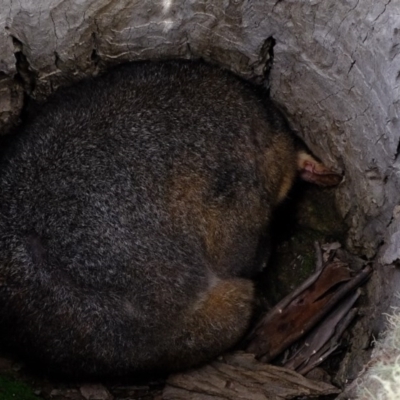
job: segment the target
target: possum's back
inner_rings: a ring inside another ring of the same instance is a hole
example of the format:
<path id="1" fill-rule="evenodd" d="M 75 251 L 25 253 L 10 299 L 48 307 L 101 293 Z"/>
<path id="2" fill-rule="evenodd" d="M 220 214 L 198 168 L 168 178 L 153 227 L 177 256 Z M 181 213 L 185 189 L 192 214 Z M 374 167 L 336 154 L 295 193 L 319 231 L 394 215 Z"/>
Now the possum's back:
<path id="1" fill-rule="evenodd" d="M 22 341 L 41 343 L 49 358 L 60 363 L 64 356 L 74 358 L 73 348 L 86 349 L 76 337 L 88 335 L 96 348 L 106 348 L 108 344 L 127 334 L 121 345 L 136 361 L 125 360 L 127 365 L 140 364 L 149 343 L 157 343 L 160 330 L 200 293 L 210 286 L 210 273 L 219 274 L 213 264 L 221 265 L 221 275 L 226 275 L 227 264 L 234 271 L 255 262 L 258 238 L 268 219 L 269 203 L 264 177 L 260 177 L 260 148 L 267 148 L 286 128 L 282 120 L 269 113 L 252 87 L 230 74 L 201 63 L 168 62 L 164 63 L 140 63 L 123 66 L 96 80 L 90 80 L 60 92 L 51 98 L 37 117 L 30 122 L 7 151 L 0 170 L 0 273 L 13 289 L 0 287 L 0 312 L 4 315 L 21 314 L 21 324 L 31 324 L 32 334 L 17 336 Z M 66 314 L 72 326 L 99 314 L 99 323 L 69 331 L 68 324 L 61 331 L 57 324 L 65 323 Z M 117 366 L 114 347 L 103 355 Z M 48 335 L 41 325 L 54 326 Z M 121 326 L 118 334 L 112 334 L 119 322 Z M 141 346 L 146 348 L 142 353 L 134 353 Z M 50 316 L 58 313 L 62 322 Z M 21 293 L 28 298 L 20 302 Z"/>
<path id="2" fill-rule="evenodd" d="M 253 154 L 255 150 L 248 131 L 255 128 L 251 124 L 264 110 L 261 104 L 259 110 L 253 108 L 259 99 L 234 77 L 201 63 L 195 70 L 188 63 L 171 62 L 160 65 L 146 63 L 121 67 L 97 81 L 89 81 L 56 95 L 18 141 L 12 161 L 0 173 L 2 218 L 8 214 L 11 227 L 1 224 L 16 233 L 35 233 L 46 243 L 48 262 L 70 269 L 78 277 L 81 263 L 87 266 L 79 278 L 86 282 L 93 268 L 96 280 L 104 272 L 96 267 L 106 264 L 109 268 L 106 273 L 111 274 L 113 264 L 117 269 L 122 265 L 128 269 L 144 263 L 150 257 L 154 259 L 167 257 L 175 241 L 190 242 L 189 248 L 199 245 L 197 238 L 180 237 L 182 228 L 171 226 L 166 203 L 171 183 L 177 173 L 202 175 L 213 182 L 214 186 L 229 185 L 225 176 L 227 168 L 244 187 L 230 187 L 221 189 L 246 191 L 253 189 L 255 178 Z M 118 285 L 119 273 L 115 272 L 109 284 Z M 244 103 L 247 94 L 251 109 Z M 246 164 L 242 156 L 247 154 Z"/>

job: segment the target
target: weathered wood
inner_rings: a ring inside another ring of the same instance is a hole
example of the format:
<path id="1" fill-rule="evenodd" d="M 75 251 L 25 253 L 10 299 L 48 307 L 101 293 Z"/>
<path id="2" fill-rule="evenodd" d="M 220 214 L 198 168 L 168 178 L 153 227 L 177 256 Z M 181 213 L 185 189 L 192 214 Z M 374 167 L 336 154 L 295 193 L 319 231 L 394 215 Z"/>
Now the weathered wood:
<path id="1" fill-rule="evenodd" d="M 323 269 L 319 270 L 293 293 L 288 295 L 263 317 L 250 335 L 247 351 L 254 354 L 264 362 L 269 362 L 288 347 L 308 332 L 330 311 L 337 305 L 339 301 L 349 294 L 368 279 L 372 271 L 370 267 L 365 268 L 352 277 L 351 271 L 347 265 L 337 260 L 325 264 Z M 333 324 L 327 324 L 322 328 L 328 331 L 327 341 L 333 333 L 338 321 Z"/>
<path id="2" fill-rule="evenodd" d="M 274 400 L 293 399 L 299 396 L 306 396 L 310 398 L 331 394 L 339 393 L 338 389 L 329 384 L 310 380 L 291 370 L 261 363 L 255 360 L 254 355 L 238 352 L 221 358 L 201 368 L 170 376 L 163 394 L 162 400 L 241 400 Z"/>
<path id="3" fill-rule="evenodd" d="M 328 356 L 338 348 L 342 334 L 357 314 L 358 309 L 352 307 L 360 295 L 359 290 L 355 293 L 341 302 L 318 326 L 311 331 L 297 348 L 295 354 L 284 363 L 285 367 L 295 370 L 301 374 L 304 375 L 324 361 Z"/>

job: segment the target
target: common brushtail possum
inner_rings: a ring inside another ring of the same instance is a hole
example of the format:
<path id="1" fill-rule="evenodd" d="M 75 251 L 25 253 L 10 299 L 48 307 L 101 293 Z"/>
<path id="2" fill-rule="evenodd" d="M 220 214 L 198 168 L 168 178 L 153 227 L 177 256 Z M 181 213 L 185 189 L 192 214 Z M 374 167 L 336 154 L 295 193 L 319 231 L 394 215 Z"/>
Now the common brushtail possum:
<path id="1" fill-rule="evenodd" d="M 189 367 L 208 360 L 234 345 L 246 331 L 252 314 L 254 294 L 251 278 L 261 268 L 265 234 L 274 208 L 287 194 L 297 174 L 321 184 L 337 183 L 337 177 L 298 145 L 284 116 L 263 91 L 220 68 L 199 62 L 170 61 L 132 63 L 117 68 L 98 78 L 90 79 L 55 93 L 32 120 L 23 126 L 4 152 L 0 168 L 0 327 L 2 338 L 30 356 L 62 372 L 81 374 L 123 374 L 132 372 L 169 371 Z"/>

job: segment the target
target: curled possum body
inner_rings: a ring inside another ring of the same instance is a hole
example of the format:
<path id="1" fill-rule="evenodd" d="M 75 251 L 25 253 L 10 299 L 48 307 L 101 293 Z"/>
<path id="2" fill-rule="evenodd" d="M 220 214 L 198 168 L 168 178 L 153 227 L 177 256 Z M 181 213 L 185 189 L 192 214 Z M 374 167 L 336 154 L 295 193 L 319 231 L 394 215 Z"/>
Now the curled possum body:
<path id="1" fill-rule="evenodd" d="M 267 245 L 264 241 L 273 209 L 285 197 L 297 175 L 324 185 L 337 184 L 339 178 L 298 145 L 284 116 L 262 90 L 219 68 L 201 62 L 170 61 L 133 63 L 121 66 L 102 76 L 56 92 L 33 118 L 23 126 L 3 154 L 0 170 L 0 337 L 27 355 L 65 373 L 114 374 L 178 370 L 209 360 L 234 345 L 245 333 L 252 315 L 254 296 L 252 277 L 260 270 Z"/>

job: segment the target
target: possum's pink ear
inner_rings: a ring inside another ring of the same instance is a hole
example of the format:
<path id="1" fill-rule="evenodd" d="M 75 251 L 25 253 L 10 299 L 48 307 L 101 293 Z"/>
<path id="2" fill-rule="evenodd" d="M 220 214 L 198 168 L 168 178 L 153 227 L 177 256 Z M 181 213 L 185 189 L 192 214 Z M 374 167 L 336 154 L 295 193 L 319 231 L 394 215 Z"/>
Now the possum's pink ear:
<path id="1" fill-rule="evenodd" d="M 334 171 L 329 169 L 324 165 L 320 162 L 316 160 L 313 156 L 304 151 L 300 150 L 298 153 L 297 162 L 297 167 L 299 172 L 299 176 L 304 180 L 322 186 L 334 186 L 339 184 L 343 176 Z"/>

